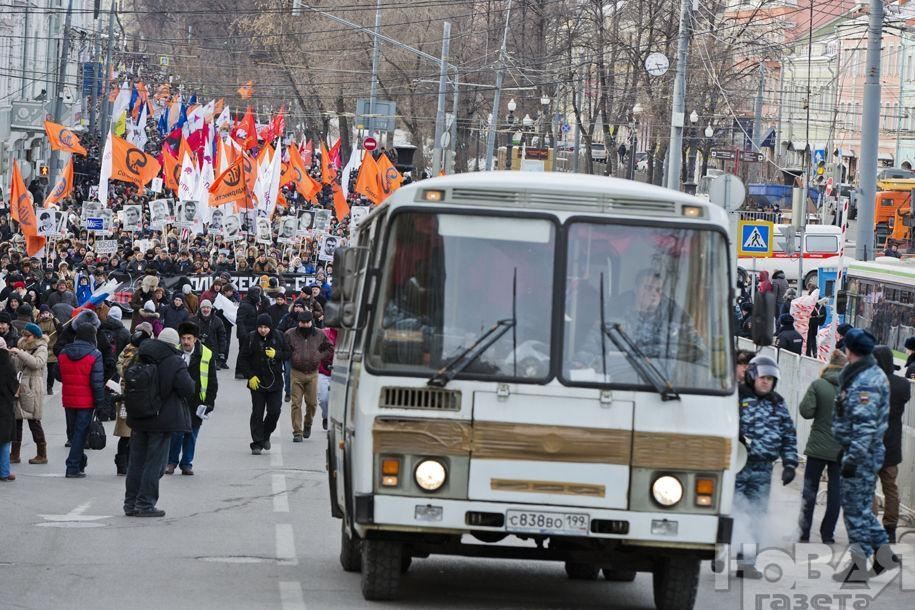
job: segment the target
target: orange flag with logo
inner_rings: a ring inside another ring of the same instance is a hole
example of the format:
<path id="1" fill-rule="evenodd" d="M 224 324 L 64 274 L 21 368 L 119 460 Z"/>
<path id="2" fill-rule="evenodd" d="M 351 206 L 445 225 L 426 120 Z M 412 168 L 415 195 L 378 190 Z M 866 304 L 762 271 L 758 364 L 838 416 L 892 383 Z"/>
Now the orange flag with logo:
<path id="1" fill-rule="evenodd" d="M 322 185 L 311 177 L 308 172 L 304 162 L 298 149 L 295 145 L 288 146 L 289 160 L 289 173 L 292 174 L 292 180 L 298 193 L 307 201 L 313 200 L 316 195 L 322 190 Z"/>
<path id="2" fill-rule="evenodd" d="M 337 172 L 333 167 L 331 163 L 331 156 L 324 142 L 322 141 L 320 146 L 321 156 L 320 162 L 321 170 L 321 179 L 323 184 L 330 184 L 335 180 Z"/>
<path id="3" fill-rule="evenodd" d="M 379 168 L 372 153 L 367 151 L 364 155 L 357 178 L 354 190 L 355 192 L 368 198 L 373 204 L 378 205 L 384 200 L 385 196 L 381 189 L 379 177 Z"/>
<path id="4" fill-rule="evenodd" d="M 179 166 L 183 164 L 185 156 L 189 156 L 192 162 L 196 165 L 197 161 L 196 155 L 187 142 L 186 138 L 182 137 L 179 145 L 179 149 L 178 153 L 177 162 Z"/>
<path id="5" fill-rule="evenodd" d="M 71 156 L 64 170 L 59 177 L 55 186 L 44 201 L 44 207 L 47 208 L 53 204 L 57 204 L 68 196 L 73 192 L 74 180 L 74 164 Z"/>
<path id="6" fill-rule="evenodd" d="M 79 154 L 83 156 L 87 156 L 87 151 L 81 144 L 75 133 L 62 125 L 48 121 L 44 121 L 44 125 L 50 144 L 52 150 L 61 151 Z"/>
<path id="7" fill-rule="evenodd" d="M 167 188 L 171 189 L 172 191 L 177 192 L 179 187 L 181 168 L 181 164 L 169 153 L 163 151 L 163 180 Z"/>
<path id="8" fill-rule="evenodd" d="M 33 199 L 31 194 L 27 189 L 20 172 L 18 161 L 12 161 L 11 182 L 9 190 L 10 196 L 10 211 L 12 219 L 22 224 L 20 217 L 20 211 L 23 211 L 27 217 L 30 209 L 34 218 Z"/>
<path id="9" fill-rule="evenodd" d="M 240 157 L 224 172 L 217 177 L 209 189 L 209 206 L 218 207 L 233 202 L 237 208 L 246 209 L 251 208 L 247 185 L 247 180 L 244 165 L 244 159 Z"/>
<path id="10" fill-rule="evenodd" d="M 400 187 L 403 181 L 403 177 L 392 164 L 388 156 L 382 153 L 377 161 L 379 185 L 382 191 L 384 199 Z"/>
<path id="11" fill-rule="evenodd" d="M 111 179 L 134 183 L 141 189 L 160 173 L 161 167 L 159 163 L 153 156 L 146 153 L 119 137 L 112 135 L 112 170 Z"/>
<path id="12" fill-rule="evenodd" d="M 25 235 L 26 247 L 26 252 L 29 257 L 36 257 L 44 249 L 46 242 L 46 237 L 39 235 Z"/>
<path id="13" fill-rule="evenodd" d="M 253 96 L 254 90 L 253 85 L 253 81 L 249 81 L 241 86 L 238 90 L 239 96 L 243 99 L 249 99 Z"/>
<path id="14" fill-rule="evenodd" d="M 350 213 L 350 207 L 348 204 L 345 196 L 340 185 L 334 182 L 332 186 L 333 194 L 333 199 L 335 214 L 339 222 Z"/>

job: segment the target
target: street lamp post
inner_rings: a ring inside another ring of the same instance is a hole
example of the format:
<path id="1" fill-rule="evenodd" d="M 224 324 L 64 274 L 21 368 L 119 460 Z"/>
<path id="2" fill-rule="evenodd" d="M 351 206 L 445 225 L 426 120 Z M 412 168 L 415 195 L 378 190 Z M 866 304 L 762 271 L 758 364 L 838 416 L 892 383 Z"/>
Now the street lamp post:
<path id="1" fill-rule="evenodd" d="M 627 179 L 634 180 L 635 163 L 635 159 L 637 151 L 637 134 L 639 126 L 639 116 L 642 111 L 641 104 L 637 102 L 633 107 L 631 113 L 631 119 L 629 129 L 629 152 L 627 170 Z"/>
<path id="2" fill-rule="evenodd" d="M 506 152 L 505 169 L 511 169 L 512 149 L 513 128 L 515 121 L 514 113 L 517 107 L 516 101 L 512 98 L 507 104 L 508 115 L 506 118 L 506 129 L 508 136 L 508 143 L 506 147 Z"/>
<path id="3" fill-rule="evenodd" d="M 547 131 L 547 120 L 550 102 L 551 101 L 549 95 L 543 94 L 540 99 L 541 108 L 540 121 L 540 133 L 538 145 L 541 148 L 546 148 L 545 140 Z"/>
<path id="4" fill-rule="evenodd" d="M 695 184 L 696 147 L 698 143 L 698 126 L 699 116 L 694 109 L 689 117 L 691 127 L 688 142 L 689 150 L 687 168 L 687 174 L 685 184 Z"/>
<path id="5" fill-rule="evenodd" d="M 711 141 L 714 136 L 714 128 L 709 124 L 705 127 L 704 133 L 706 140 L 703 150 L 703 157 L 702 176 L 706 176 L 708 169 L 708 163 L 709 151 L 711 147 Z"/>

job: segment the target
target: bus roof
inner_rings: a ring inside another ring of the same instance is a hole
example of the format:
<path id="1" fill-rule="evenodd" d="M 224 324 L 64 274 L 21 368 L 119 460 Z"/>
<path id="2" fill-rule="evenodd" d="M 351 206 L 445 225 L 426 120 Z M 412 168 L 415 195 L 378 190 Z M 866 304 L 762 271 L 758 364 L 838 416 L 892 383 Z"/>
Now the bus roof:
<path id="1" fill-rule="evenodd" d="M 683 206 L 696 206 L 706 210 L 706 218 L 725 225 L 727 220 L 724 210 L 706 200 L 657 186 L 618 178 L 558 172 L 491 171 L 487 172 L 471 172 L 433 178 L 413 183 L 396 191 L 387 201 L 394 205 L 421 201 L 422 192 L 429 190 L 446 191 L 441 202 L 469 206 L 518 208 L 587 213 L 623 213 L 628 215 L 663 216 L 671 219 L 682 218 L 679 209 Z"/>

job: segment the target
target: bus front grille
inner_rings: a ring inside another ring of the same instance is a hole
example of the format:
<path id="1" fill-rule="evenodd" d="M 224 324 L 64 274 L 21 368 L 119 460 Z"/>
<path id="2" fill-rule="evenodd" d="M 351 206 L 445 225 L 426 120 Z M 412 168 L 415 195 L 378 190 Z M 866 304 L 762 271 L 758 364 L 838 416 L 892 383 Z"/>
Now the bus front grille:
<path id="1" fill-rule="evenodd" d="M 393 387 L 387 386 L 382 388 L 379 407 L 384 408 L 419 409 L 446 411 L 461 411 L 461 392 L 434 388 L 416 387 Z"/>

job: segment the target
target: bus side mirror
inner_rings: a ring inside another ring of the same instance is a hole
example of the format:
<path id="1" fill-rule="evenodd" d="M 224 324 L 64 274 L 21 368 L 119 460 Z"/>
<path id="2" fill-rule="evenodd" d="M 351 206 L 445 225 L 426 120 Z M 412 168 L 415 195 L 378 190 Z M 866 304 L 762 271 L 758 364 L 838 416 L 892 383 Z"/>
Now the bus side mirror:
<path id="1" fill-rule="evenodd" d="M 333 264 L 334 270 L 334 284 L 331 292 L 331 296 L 325 306 L 325 326 L 336 328 L 355 328 L 357 319 L 357 307 L 356 298 L 359 281 L 368 255 L 368 248 L 362 247 L 340 247 L 335 251 Z"/>

